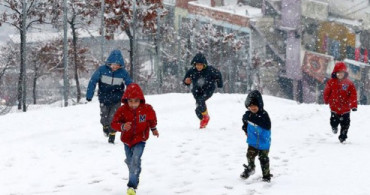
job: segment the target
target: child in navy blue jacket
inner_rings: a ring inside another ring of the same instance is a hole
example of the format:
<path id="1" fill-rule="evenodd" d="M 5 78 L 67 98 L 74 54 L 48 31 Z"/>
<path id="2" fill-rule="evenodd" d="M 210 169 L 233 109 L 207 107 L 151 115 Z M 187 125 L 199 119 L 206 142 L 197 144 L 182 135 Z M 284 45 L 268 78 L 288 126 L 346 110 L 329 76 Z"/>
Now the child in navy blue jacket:
<path id="1" fill-rule="evenodd" d="M 97 83 L 99 87 L 98 94 L 100 105 L 100 114 L 101 118 L 100 121 L 103 126 L 103 130 L 104 134 L 108 137 L 108 142 L 113 144 L 115 139 L 115 132 L 110 125 L 112 121 L 114 115 L 116 111 L 121 105 L 121 99 L 125 89 L 125 85 L 129 85 L 132 81 L 128 73 L 125 69 L 124 59 L 120 50 L 113 50 L 110 54 L 105 64 L 101 66 L 95 71 L 90 80 L 88 86 L 86 94 L 86 101 L 92 101 Z"/>
<path id="2" fill-rule="evenodd" d="M 248 165 L 243 164 L 245 169 L 241 176 L 242 178 L 246 179 L 255 172 L 255 159 L 258 154 L 259 158 L 262 170 L 263 176 L 262 180 L 266 182 L 270 182 L 272 175 L 270 172 L 269 163 L 269 159 L 268 155 L 270 147 L 271 141 L 271 122 L 268 113 L 264 110 L 263 106 L 264 106 L 261 93 L 257 89 L 248 94 L 245 105 L 248 110 L 243 116 L 243 126 L 242 128 L 245 132 L 247 136 L 247 140 L 248 146 L 247 155 Z"/>

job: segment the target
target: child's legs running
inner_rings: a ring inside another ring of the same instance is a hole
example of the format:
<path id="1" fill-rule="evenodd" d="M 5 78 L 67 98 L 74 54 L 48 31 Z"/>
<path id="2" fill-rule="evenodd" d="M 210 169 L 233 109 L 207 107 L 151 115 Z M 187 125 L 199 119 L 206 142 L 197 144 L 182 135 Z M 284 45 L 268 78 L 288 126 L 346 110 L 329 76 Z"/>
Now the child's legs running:
<path id="1" fill-rule="evenodd" d="M 331 126 L 335 128 L 337 128 L 340 122 L 339 117 L 339 115 L 333 112 L 331 112 L 330 123 Z"/>
<path id="2" fill-rule="evenodd" d="M 260 150 L 259 153 L 259 158 L 260 162 L 263 175 L 264 176 L 269 176 L 270 174 L 269 158 L 268 156 L 269 150 Z"/>
<path id="3" fill-rule="evenodd" d="M 196 99 L 196 107 L 195 111 L 197 116 L 200 120 L 204 118 L 203 117 L 202 113 L 206 112 L 207 110 L 206 101 L 214 94 L 212 93 L 205 93 L 203 94 L 198 94 L 194 95 L 195 101 Z"/>
<path id="4" fill-rule="evenodd" d="M 109 110 L 107 118 L 107 120 L 109 123 L 109 124 L 110 129 L 109 127 L 110 132 L 109 130 L 110 133 L 115 132 L 111 127 L 110 125 L 113 119 L 114 115 L 119 107 L 121 106 L 121 102 L 119 102 L 113 105 L 109 106 Z"/>
<path id="5" fill-rule="evenodd" d="M 255 169 L 255 159 L 258 154 L 258 149 L 254 148 L 255 147 L 248 146 L 247 155 L 248 167 L 253 170 Z"/>
<path id="6" fill-rule="evenodd" d="M 139 183 L 139 178 L 141 171 L 141 159 L 145 146 L 145 142 L 141 142 L 135 145 L 130 148 L 129 147 L 125 145 L 126 157 L 126 162 L 129 168 L 129 181 L 127 185 L 129 187 L 136 189 Z M 127 155 L 128 153 L 129 155 L 129 156 Z"/>
<path id="7" fill-rule="evenodd" d="M 126 157 L 125 162 L 127 164 L 129 171 L 130 175 L 132 171 L 131 169 L 133 167 L 131 166 L 132 158 L 133 153 L 131 148 L 125 144 L 124 143 L 125 153 Z"/>
<path id="8" fill-rule="evenodd" d="M 339 119 L 341 127 L 341 132 L 340 134 L 345 136 L 346 138 L 347 136 L 348 130 L 350 126 L 350 113 L 346 113 L 346 114 L 341 115 Z"/>
<path id="9" fill-rule="evenodd" d="M 100 106 L 100 118 L 101 116 L 100 123 L 104 126 L 108 126 L 110 130 L 110 125 L 111 121 L 109 119 L 109 115 L 110 107 L 105 105 L 101 103 Z"/>
<path id="10" fill-rule="evenodd" d="M 197 97 L 196 100 L 196 107 L 195 111 L 197 116 L 200 120 L 204 118 L 203 117 L 202 113 L 204 113 L 207 109 L 204 97 Z"/>

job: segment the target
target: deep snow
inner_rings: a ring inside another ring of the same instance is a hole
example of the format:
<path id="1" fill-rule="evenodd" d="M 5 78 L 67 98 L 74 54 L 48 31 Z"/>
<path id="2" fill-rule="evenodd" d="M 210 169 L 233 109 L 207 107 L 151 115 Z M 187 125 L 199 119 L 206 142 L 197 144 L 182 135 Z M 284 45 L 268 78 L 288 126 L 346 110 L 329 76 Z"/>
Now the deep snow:
<path id="1" fill-rule="evenodd" d="M 247 180 L 240 179 L 239 175 L 243 169 L 242 164 L 246 162 L 245 154 L 247 149 L 246 138 L 241 128 L 242 124 L 241 119 L 245 111 L 244 102 L 246 95 L 232 94 L 216 94 L 207 102 L 211 118 L 209 126 L 204 130 L 198 130 L 199 122 L 194 113 L 195 103 L 191 94 L 167 94 L 147 96 L 147 102 L 153 105 L 158 117 L 159 138 L 151 137 L 147 143 L 143 157 L 141 181 L 137 194 L 162 195 L 187 194 L 205 194 L 220 195 L 224 194 L 241 195 L 257 194 L 292 195 L 370 194 L 369 178 L 370 166 L 370 130 L 370 106 L 360 106 L 357 112 L 351 114 L 351 127 L 349 131 L 349 138 L 346 144 L 340 144 L 336 135 L 332 135 L 329 124 L 329 110 L 327 105 L 307 104 L 298 104 L 292 101 L 268 96 L 264 96 L 265 106 L 272 120 L 272 144 L 270 152 L 271 172 L 274 176 L 271 183 L 260 182 L 261 174 L 258 159 L 256 173 Z M 99 122 L 99 107 L 96 97 L 92 103 L 64 108 L 44 106 L 26 113 L 13 113 L 0 117 L 0 195 L 19 194 L 61 194 L 74 195 L 87 194 L 94 195 L 107 194 L 120 195 L 125 194 L 128 172 L 124 159 L 124 150 L 122 144 L 118 138 L 115 145 L 108 144 Z"/>

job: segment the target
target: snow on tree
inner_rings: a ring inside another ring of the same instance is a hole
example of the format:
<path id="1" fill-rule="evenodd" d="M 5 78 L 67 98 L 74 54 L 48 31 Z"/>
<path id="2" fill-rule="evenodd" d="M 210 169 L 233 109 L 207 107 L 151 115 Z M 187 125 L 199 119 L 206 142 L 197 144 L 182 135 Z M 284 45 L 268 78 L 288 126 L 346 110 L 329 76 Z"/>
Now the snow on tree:
<path id="1" fill-rule="evenodd" d="M 26 100 L 27 95 L 26 90 L 26 42 L 26 35 L 28 30 L 35 24 L 44 23 L 48 13 L 53 12 L 52 6 L 48 6 L 48 2 L 53 0 L 0 0 L 0 6 L 6 8 L 0 15 L 0 26 L 4 23 L 8 24 L 17 29 L 19 33 L 21 42 L 20 47 L 20 71 L 18 83 L 18 108 L 20 111 L 23 107 L 23 111 L 26 112 L 27 111 Z"/>
<path id="2" fill-rule="evenodd" d="M 136 40 L 139 36 L 140 30 L 143 36 L 157 32 L 157 19 L 167 13 L 167 10 L 163 6 L 161 0 L 123 0 L 119 1 L 109 0 L 105 0 L 105 13 L 106 37 L 109 39 L 114 39 L 114 32 L 119 31 L 125 32 L 129 38 L 130 42 L 130 76 L 136 81 L 138 77 L 134 74 L 138 69 L 139 64 L 136 61 Z"/>
<path id="3" fill-rule="evenodd" d="M 179 40 L 180 44 L 179 59 L 184 66 L 190 67 L 190 62 L 191 60 L 197 52 L 201 52 L 205 54 L 209 63 L 219 69 L 223 75 L 225 87 L 224 88 L 224 92 L 245 92 L 247 88 L 248 82 L 246 74 L 242 76 L 243 70 L 247 70 L 247 62 L 246 58 L 248 57 L 247 51 L 249 46 L 249 34 L 244 32 L 233 30 L 229 32 L 224 30 L 224 27 L 218 26 L 211 23 L 202 23 L 195 19 L 190 19 L 188 20 L 183 20 L 179 29 Z"/>
<path id="4" fill-rule="evenodd" d="M 78 52 L 78 44 L 80 44 L 78 41 L 78 29 L 87 29 L 89 25 L 91 25 L 94 21 L 94 20 L 98 15 L 101 4 L 100 0 L 71 0 L 67 2 L 68 17 L 67 22 L 72 32 L 73 63 L 74 77 L 76 83 L 77 97 L 77 103 L 79 103 L 81 98 L 81 89 L 79 80 L 79 76 L 78 72 L 79 66 L 84 66 L 87 64 L 79 64 L 78 57 L 79 59 Z M 63 8 L 62 1 L 56 1 L 53 7 L 57 10 L 53 16 L 53 24 L 58 27 L 62 27 L 62 21 L 59 17 L 62 13 Z"/>
<path id="5" fill-rule="evenodd" d="M 3 46 L 0 49 L 0 103 L 0 115 L 5 114 L 9 111 L 14 104 L 16 99 L 16 92 L 13 87 L 14 83 L 17 80 L 11 80 L 13 79 L 12 75 L 14 72 L 17 66 L 17 62 L 19 61 L 19 52 L 15 46 L 11 44 L 7 44 L 9 45 Z"/>

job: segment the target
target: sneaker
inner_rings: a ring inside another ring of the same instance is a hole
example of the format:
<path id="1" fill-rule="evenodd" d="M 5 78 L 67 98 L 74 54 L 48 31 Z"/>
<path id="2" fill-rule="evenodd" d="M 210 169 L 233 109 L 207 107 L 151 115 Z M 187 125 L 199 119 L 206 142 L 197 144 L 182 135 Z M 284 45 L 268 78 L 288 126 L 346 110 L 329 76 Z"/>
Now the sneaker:
<path id="1" fill-rule="evenodd" d="M 106 138 L 107 136 L 108 138 L 109 132 L 109 126 L 103 126 L 103 132 Z"/>
<path id="2" fill-rule="evenodd" d="M 113 132 L 115 133 L 109 133 L 108 143 L 110 143 L 114 144 L 115 138 L 115 134 L 117 133 Z"/>
<path id="3" fill-rule="evenodd" d="M 244 179 L 250 178 L 248 177 L 252 175 L 256 172 L 255 171 L 254 168 L 251 168 L 244 164 L 243 166 L 245 167 L 244 171 L 241 173 L 240 177 Z"/>
<path id="4" fill-rule="evenodd" d="M 127 194 L 128 195 L 136 195 L 136 193 L 135 189 L 130 187 L 129 189 L 128 187 Z"/>
<path id="5" fill-rule="evenodd" d="M 268 174 L 268 175 L 262 177 L 262 181 L 267 182 L 271 182 L 271 177 L 273 177 L 273 175 L 272 174 Z"/>
<path id="6" fill-rule="evenodd" d="M 200 122 L 200 129 L 206 128 L 207 125 L 210 119 L 209 115 L 207 114 L 205 115 L 204 115 L 202 120 Z"/>
<path id="7" fill-rule="evenodd" d="M 335 134 L 337 134 L 338 130 L 338 127 L 332 127 L 332 132 Z"/>

